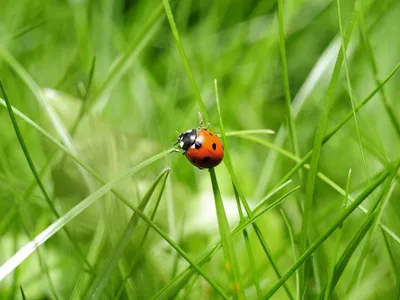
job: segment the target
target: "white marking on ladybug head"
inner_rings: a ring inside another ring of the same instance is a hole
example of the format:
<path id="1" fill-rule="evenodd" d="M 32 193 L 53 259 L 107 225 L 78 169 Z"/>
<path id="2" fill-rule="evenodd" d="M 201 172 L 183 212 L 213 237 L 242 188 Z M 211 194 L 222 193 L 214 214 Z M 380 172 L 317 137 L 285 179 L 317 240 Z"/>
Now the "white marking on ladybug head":
<path id="1" fill-rule="evenodd" d="M 180 140 L 179 145 L 181 148 L 183 147 L 184 143 L 182 140 Z"/>
<path id="2" fill-rule="evenodd" d="M 197 136 L 196 141 L 197 141 L 201 144 L 203 144 L 204 139 L 203 136 Z"/>

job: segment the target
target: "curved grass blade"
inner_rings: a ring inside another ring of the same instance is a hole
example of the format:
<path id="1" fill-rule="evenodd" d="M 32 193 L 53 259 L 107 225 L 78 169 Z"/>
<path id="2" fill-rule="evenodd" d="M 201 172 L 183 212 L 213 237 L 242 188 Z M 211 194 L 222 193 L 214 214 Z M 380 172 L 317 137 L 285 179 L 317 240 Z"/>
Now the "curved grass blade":
<path id="1" fill-rule="evenodd" d="M 40 178 L 33 161 L 30 155 L 27 147 L 23 138 L 14 114 L 9 100 L 3 85 L 0 80 L 0 88 L 5 100 L 10 118 L 12 122 L 14 129 L 21 147 L 30 169 L 44 197 L 46 202 L 53 214 L 57 218 L 61 218 L 55 207 Z M 93 269 L 80 249 L 78 245 L 67 228 L 64 226 L 64 230 L 68 238 L 75 249 L 89 269 L 93 272 Z M 0 280 L 2 279 L 0 275 Z"/>
<path id="2" fill-rule="evenodd" d="M 331 66 L 334 62 L 334 60 L 340 47 L 340 41 L 336 36 L 325 50 L 313 67 L 313 68 L 304 82 L 299 91 L 293 100 L 293 112 L 295 119 L 301 110 L 304 104 L 311 94 L 325 73 L 330 72 Z M 276 151 L 271 153 L 268 153 L 268 155 L 261 173 L 260 178 L 258 181 L 255 194 L 257 199 L 266 190 L 268 182 L 270 181 L 278 157 Z M 287 130 L 285 126 L 281 125 L 273 142 L 276 146 L 283 147 L 285 141 L 287 136 Z"/>
<path id="3" fill-rule="evenodd" d="M 115 298 L 118 299 L 121 297 L 124 289 L 125 284 L 129 278 L 130 275 L 133 271 L 137 263 L 137 262 L 144 250 L 144 245 L 146 241 L 148 234 L 150 230 L 150 226 L 148 225 L 142 238 L 139 244 L 143 247 L 136 253 L 129 268 L 127 273 Z M 154 219 L 163 195 L 166 183 L 168 177 L 166 176 L 163 181 L 154 208 L 150 217 L 150 221 L 154 221 Z"/>
<path id="4" fill-rule="evenodd" d="M 178 49 L 187 75 L 190 82 L 196 98 L 198 104 L 203 116 L 206 125 L 209 121 L 209 119 L 207 111 L 201 96 L 200 91 L 196 83 L 187 59 L 179 34 L 173 14 L 168 0 L 163 0 L 163 3 L 165 10 L 171 29 L 173 35 Z"/>
<path id="5" fill-rule="evenodd" d="M 297 162 L 297 165 L 303 165 L 301 166 L 309 170 L 310 166 L 307 164 L 302 163 L 303 159 L 297 158 L 291 153 L 284 149 L 277 147 L 277 146 L 266 141 L 255 137 L 249 136 L 239 136 L 242 138 L 258 143 L 276 151 L 281 154 Z M 338 185 L 321 172 L 318 172 L 317 175 L 320 179 L 326 183 L 343 196 L 345 196 L 345 191 Z M 400 244 L 400 237 L 391 230 L 391 229 L 381 222 L 380 221 L 379 225 L 393 240 Z M 364 206 L 360 205 L 358 208 L 365 214 L 369 211 Z M 355 199 L 349 195 L 349 200 L 353 203 Z"/>
<path id="6" fill-rule="evenodd" d="M 114 270 L 117 266 L 126 249 L 127 248 L 132 235 L 139 221 L 139 217 L 134 212 L 129 222 L 122 235 L 117 243 L 108 260 L 104 268 L 97 277 L 93 283 L 87 294 L 86 299 L 99 299 L 103 293 L 103 289 L 104 290 Z M 170 169 L 168 168 L 161 172 L 160 174 L 144 196 L 140 202 L 138 208 L 140 211 L 144 211 L 151 197 L 162 178 L 164 177 L 164 182 L 169 173 Z"/>
<path id="7" fill-rule="evenodd" d="M 125 73 L 129 71 L 131 66 L 135 59 L 150 40 L 161 25 L 164 18 L 162 13 L 163 7 L 160 3 L 153 11 L 144 25 L 140 27 L 141 29 L 137 34 L 135 39 L 131 43 L 128 50 L 122 57 L 118 57 L 113 64 L 113 66 L 103 83 L 90 95 L 87 101 L 85 110 L 89 111 L 93 110 L 96 111 L 105 106 L 109 94 L 113 88 L 120 80 Z M 102 99 L 106 99 L 101 103 L 99 103 Z"/>
<path id="8" fill-rule="evenodd" d="M 372 241 L 376 228 L 380 221 L 383 213 L 388 203 L 396 185 L 395 181 L 391 186 L 383 202 L 376 210 L 378 214 L 372 225 L 372 227 L 368 234 L 366 241 L 362 246 L 361 255 L 360 253 L 359 259 L 356 265 L 353 278 L 351 283 L 355 283 L 357 278 L 357 284 L 354 286 L 359 286 L 365 267 L 366 261 L 371 247 Z"/>
<path id="9" fill-rule="evenodd" d="M 280 212 L 283 219 L 288 230 L 290 240 L 292 247 L 294 260 L 296 261 L 297 259 L 296 249 L 293 231 L 289 221 L 283 209 L 280 209 Z M 299 300 L 300 300 L 300 283 L 298 271 L 296 271 L 296 299 Z"/>
<path id="10" fill-rule="evenodd" d="M 109 182 L 90 195 L 69 211 L 45 229 L 30 242 L 23 247 L 0 267 L 0 281 L 9 274 L 42 244 L 55 234 L 67 224 L 105 194 L 113 188 L 122 180 L 134 174 L 148 165 L 164 157 L 170 152 L 167 150 L 151 157 L 130 169 L 123 175 Z"/>
<path id="11" fill-rule="evenodd" d="M 351 203 L 345 211 L 316 241 L 312 243 L 308 249 L 301 255 L 297 261 L 289 270 L 267 293 L 264 297 L 264 299 L 268 299 L 275 294 L 278 289 L 282 286 L 284 282 L 288 280 L 293 274 L 314 252 L 335 230 L 339 227 L 366 198 L 383 182 L 390 176 L 396 173 L 400 165 L 400 160 L 397 160 L 378 177 L 364 190 L 361 193 L 355 200 L 353 203 Z"/>
<path id="12" fill-rule="evenodd" d="M 362 9 L 359 10 L 358 19 L 359 29 L 362 45 L 363 43 L 370 63 L 371 68 L 376 85 L 380 85 L 381 83 L 378 74 L 378 65 L 375 58 L 370 41 L 369 40 L 367 31 L 365 27 L 364 17 L 364 13 Z M 399 138 L 400 136 L 400 123 L 394 111 L 392 106 L 389 101 L 384 88 L 380 89 L 380 94 L 381 100 L 383 104 L 387 114 Z M 362 5 L 360 2 L 360 6 Z"/>
<path id="13" fill-rule="evenodd" d="M 180 290 L 182 286 L 186 284 L 189 279 L 194 273 L 193 267 L 189 266 L 184 270 L 154 296 L 152 299 L 164 299 L 169 298 L 167 299 L 173 298 L 177 290 Z M 204 255 L 202 257 L 197 263 L 200 265 L 206 264 L 212 257 L 221 246 L 221 242 L 218 242 L 213 248 Z M 232 235 L 238 234 L 243 228 L 246 228 L 246 226 L 242 228 L 240 223 L 238 224 L 235 229 L 231 231 Z M 284 198 L 283 199 L 275 201 L 266 209 L 265 209 L 264 213 L 270 210 L 275 207 L 277 202 L 281 203 Z M 278 188 L 266 197 L 271 197 L 281 189 Z M 270 198 L 266 198 L 263 202 L 267 202 Z M 252 221 L 251 219 L 247 221 L 249 225 Z"/>
<path id="14" fill-rule="evenodd" d="M 228 145 L 225 134 L 222 118 L 219 99 L 218 90 L 217 79 L 214 80 L 215 96 L 216 98 L 217 110 L 219 117 L 220 128 L 221 132 L 221 136 L 225 151 L 224 160 L 226 166 L 231 177 L 231 179 L 238 193 L 246 212 L 247 215 L 251 220 L 252 216 L 252 212 L 249 206 L 245 196 L 241 189 L 233 169 L 233 166 L 231 160 L 230 153 Z M 257 224 L 253 223 L 252 225 L 254 229 L 262 247 L 274 271 L 278 278 L 280 278 L 281 274 L 272 256 L 272 254 L 262 233 Z M 284 288 L 290 299 L 294 299 L 289 289 L 285 283 Z"/>
<path id="15" fill-rule="evenodd" d="M 383 188 L 372 205 L 373 206 L 370 210 L 366 218 L 361 226 L 343 252 L 338 262 L 335 267 L 335 270 L 330 288 L 326 293 L 331 294 L 339 280 L 352 256 L 366 234 L 368 233 L 377 217 L 379 212 L 376 210 L 382 198 L 386 196 L 388 192 L 391 182 L 395 174 L 392 174 L 391 178 L 387 178 Z M 319 298 L 323 300 L 324 293 L 323 289 Z M 352 283 L 350 287 L 354 286 Z"/>
<path id="16" fill-rule="evenodd" d="M 32 92 L 39 103 L 44 109 L 56 131 L 60 138 L 63 142 L 68 148 L 71 152 L 75 152 L 71 139 L 64 125 L 52 107 L 48 103 L 45 98 L 41 89 L 40 88 L 29 74 L 11 54 L 4 48 L 0 47 L 0 55 L 4 60 L 19 76 L 22 80 Z"/>
<path id="17" fill-rule="evenodd" d="M 278 0 L 277 11 L 278 16 L 279 32 L 279 44 L 281 60 L 281 64 L 283 79 L 286 116 L 291 144 L 292 144 L 293 152 L 296 156 L 300 156 L 294 118 L 294 115 L 292 111 L 292 103 L 290 91 L 288 70 L 286 53 L 285 42 L 284 22 L 283 11 L 283 0 Z M 300 177 L 300 183 L 302 180 L 301 168 L 299 173 Z"/>
<path id="18" fill-rule="evenodd" d="M 341 237 L 343 232 L 342 229 L 343 223 L 339 226 L 338 231 L 336 234 L 336 241 L 331 260 L 331 267 L 328 274 L 327 284 L 327 288 L 325 289 L 325 293 L 321 292 L 322 295 L 324 295 L 324 300 L 328 300 L 330 297 L 330 292 L 332 283 L 332 279 L 334 275 L 336 260 Z M 346 194 L 343 201 L 342 208 L 342 213 L 343 213 L 347 205 L 349 194 L 350 185 L 351 173 L 351 168 L 348 173 L 346 188 Z"/>
<path id="19" fill-rule="evenodd" d="M 26 296 L 25 295 L 24 291 L 22 287 L 22 285 L 20 285 L 20 289 L 22 298 L 23 300 L 27 300 Z"/>
<path id="20" fill-rule="evenodd" d="M 248 255 L 252 277 L 256 290 L 258 298 L 260 299 L 262 294 L 261 288 L 259 283 L 260 281 L 257 274 L 256 263 L 255 259 L 254 258 L 252 247 L 249 238 L 248 233 L 246 229 L 244 229 L 243 232 L 243 237 L 245 242 L 246 248 Z M 237 206 L 241 224 L 244 220 L 244 217 L 241 205 L 237 191 L 234 185 L 233 183 L 233 185 L 234 193 Z"/>
<path id="21" fill-rule="evenodd" d="M 341 49 L 343 54 L 343 59 L 344 63 L 348 89 L 352 110 L 356 131 L 361 157 L 363 163 L 364 169 L 368 183 L 370 182 L 369 172 L 362 143 L 359 125 L 355 108 L 355 103 L 353 95 L 353 91 L 351 82 L 350 77 L 348 64 L 346 52 L 347 52 L 347 46 L 345 40 L 343 29 L 343 25 L 341 9 L 340 0 L 336 0 L 339 26 L 340 30 L 340 34 L 342 39 L 342 45 Z M 359 3 L 361 4 L 361 0 Z M 357 6 L 356 9 L 357 11 Z"/>
<path id="22" fill-rule="evenodd" d="M 229 276 L 229 286 L 232 293 L 234 299 L 244 299 L 243 286 L 241 282 L 241 278 L 239 266 L 231 237 L 228 220 L 226 215 L 216 177 L 214 168 L 210 168 L 209 170 L 214 196 L 217 216 L 219 228 L 222 244 L 222 248 L 224 253 L 225 259 L 225 266 L 228 272 Z"/>
<path id="23" fill-rule="evenodd" d="M 382 84 L 378 86 L 365 97 L 356 107 L 356 112 L 361 109 L 364 105 L 368 103 L 379 90 L 395 75 L 400 68 L 400 63 L 395 66 L 395 67 L 389 74 L 382 83 Z M 352 111 L 350 111 L 343 120 L 332 129 L 324 138 L 322 143 L 323 145 L 329 141 L 339 130 L 341 128 L 346 124 L 348 120 L 350 120 L 353 115 Z M 309 160 L 313 152 L 312 148 L 295 166 L 281 179 L 281 183 L 282 182 L 286 181 L 291 178 L 298 168 L 300 168 Z M 280 148 L 275 146 L 274 146 L 274 148 Z"/>
<path id="24" fill-rule="evenodd" d="M 257 221 L 257 219 L 264 215 L 267 211 L 271 210 L 281 204 L 287 197 L 300 188 L 300 186 L 297 186 L 266 207 L 259 212 L 252 215 L 252 218 L 245 218 L 243 222 L 239 223 L 237 227 L 234 229 L 232 234 L 236 234 L 244 230 L 248 225 L 252 224 Z M 256 207 L 253 211 L 253 212 L 257 212 L 258 207 Z"/>
<path id="25" fill-rule="evenodd" d="M 325 133 L 327 128 L 329 116 L 333 105 L 334 96 L 336 85 L 338 81 L 343 60 L 343 51 L 340 50 L 338 54 L 332 76 L 326 94 L 323 113 L 318 123 L 314 140 L 311 161 L 311 166 L 306 183 L 305 197 L 301 230 L 300 235 L 300 245 L 299 247 L 300 253 L 304 253 L 306 249 L 309 236 L 309 229 L 311 225 L 312 210 L 315 186 L 321 150 Z M 356 16 L 354 13 L 347 27 L 345 35 L 343 39 L 342 47 L 346 47 L 349 42 L 355 22 Z M 301 294 L 304 291 L 306 283 L 306 275 L 303 266 L 300 270 L 300 276 Z"/>

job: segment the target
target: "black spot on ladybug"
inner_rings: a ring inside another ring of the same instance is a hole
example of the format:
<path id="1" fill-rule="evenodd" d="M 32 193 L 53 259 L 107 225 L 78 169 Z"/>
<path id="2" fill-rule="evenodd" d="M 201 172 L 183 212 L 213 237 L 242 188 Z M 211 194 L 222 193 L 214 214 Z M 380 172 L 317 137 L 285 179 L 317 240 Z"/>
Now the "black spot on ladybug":
<path id="1" fill-rule="evenodd" d="M 211 157 L 207 156 L 203 158 L 203 162 L 207 162 L 211 159 L 209 158 Z"/>
<path id="2" fill-rule="evenodd" d="M 222 144 L 222 148 L 224 151 L 224 146 Z"/>
<path id="3" fill-rule="evenodd" d="M 210 136 L 212 136 L 214 135 L 210 132 L 209 131 Z"/>
<path id="4" fill-rule="evenodd" d="M 212 145 L 213 150 L 216 150 L 216 144 L 214 142 Z"/>
<path id="5" fill-rule="evenodd" d="M 197 150 L 201 148 L 202 146 L 202 144 L 200 142 L 196 141 L 195 143 L 195 147 Z"/>

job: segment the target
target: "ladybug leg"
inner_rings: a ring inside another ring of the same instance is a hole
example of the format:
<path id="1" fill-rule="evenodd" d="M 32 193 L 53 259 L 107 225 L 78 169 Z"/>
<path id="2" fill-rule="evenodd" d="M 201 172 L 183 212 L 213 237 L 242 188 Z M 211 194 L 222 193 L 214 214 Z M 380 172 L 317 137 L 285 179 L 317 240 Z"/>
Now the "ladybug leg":
<path id="1" fill-rule="evenodd" d="M 206 128 L 208 130 L 210 126 L 210 122 L 208 122 Z"/>
<path id="2" fill-rule="evenodd" d="M 182 150 L 178 149 L 173 149 L 168 153 L 172 154 L 170 153 L 176 153 L 174 152 L 181 153 L 182 153 Z M 185 154 L 185 151 L 183 151 L 183 154 Z"/>

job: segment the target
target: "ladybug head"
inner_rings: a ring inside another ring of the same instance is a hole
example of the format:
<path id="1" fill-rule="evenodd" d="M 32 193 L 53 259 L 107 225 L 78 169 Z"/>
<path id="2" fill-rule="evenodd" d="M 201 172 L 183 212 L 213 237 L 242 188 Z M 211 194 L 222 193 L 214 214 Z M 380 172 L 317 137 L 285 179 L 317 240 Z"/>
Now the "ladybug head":
<path id="1" fill-rule="evenodd" d="M 196 129 L 192 129 L 180 134 L 177 141 L 177 144 L 179 144 L 179 147 L 185 151 L 189 149 L 189 147 L 193 145 L 197 137 L 197 131 Z"/>

